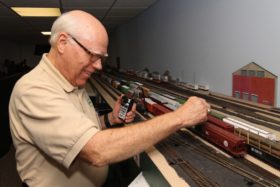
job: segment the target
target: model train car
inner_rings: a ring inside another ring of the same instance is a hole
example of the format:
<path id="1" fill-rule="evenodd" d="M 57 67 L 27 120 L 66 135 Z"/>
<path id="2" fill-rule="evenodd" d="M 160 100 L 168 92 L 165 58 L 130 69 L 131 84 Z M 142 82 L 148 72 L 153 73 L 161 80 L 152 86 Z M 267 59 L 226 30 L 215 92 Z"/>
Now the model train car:
<path id="1" fill-rule="evenodd" d="M 150 98 L 156 102 L 158 102 L 158 103 L 163 105 L 171 110 L 175 110 L 179 107 L 182 105 L 177 101 L 173 99 L 169 98 L 172 96 L 168 97 L 155 93 L 156 92 L 150 92 L 149 95 Z"/>
<path id="2" fill-rule="evenodd" d="M 230 125 L 231 124 L 226 123 L 219 119 L 210 115 L 208 115 L 207 118 L 208 118 L 208 122 L 209 122 L 216 125 L 217 126 L 218 126 L 223 129 L 229 132 L 234 133 L 234 126 Z"/>
<path id="3" fill-rule="evenodd" d="M 209 85 L 207 85 L 199 84 L 198 87 L 198 89 L 206 91 L 209 91 Z"/>
<path id="4" fill-rule="evenodd" d="M 277 139 L 276 135 L 272 133 L 256 127 L 241 121 L 232 118 L 226 117 L 228 118 L 223 118 L 223 121 L 234 126 L 236 128 L 240 128 L 257 135 L 273 141 L 277 141 Z"/>
<path id="5" fill-rule="evenodd" d="M 193 90 L 198 90 L 198 88 L 199 88 L 197 84 L 188 83 L 187 82 L 186 87 Z"/>
<path id="6" fill-rule="evenodd" d="M 280 169 L 280 158 L 278 156 L 274 156 L 263 150 L 258 147 L 259 146 L 248 145 L 248 153 L 264 161 L 274 167 L 278 169 Z"/>
<path id="7" fill-rule="evenodd" d="M 149 98 L 145 98 L 145 104 L 146 108 L 148 111 L 149 112 L 154 115 L 156 116 L 159 115 L 164 114 L 170 112 L 171 112 L 171 110 L 155 102 Z"/>
<path id="8" fill-rule="evenodd" d="M 208 116 L 208 123 L 203 126 L 196 126 L 195 128 L 200 128 L 200 134 L 214 144 L 215 144 L 224 149 L 233 155 L 237 157 L 243 156 L 246 152 L 246 148 L 248 148 L 248 153 L 249 153 L 265 161 L 278 168 L 279 168 L 280 152 L 279 148 L 275 146 L 279 141 L 276 136 L 272 133 L 243 121 L 236 119 L 227 117 L 220 113 L 211 111 Z M 141 84 L 129 81 L 125 81 L 118 79 L 113 81 L 113 78 L 108 77 L 104 79 L 116 89 L 117 89 L 128 94 L 132 91 L 132 95 L 138 95 L 134 94 L 135 88 L 141 88 L 141 94 L 143 98 L 143 104 L 151 114 L 155 115 L 160 115 L 171 111 L 176 109 L 179 105 L 177 104 L 183 104 L 186 100 L 181 98 L 179 100 L 176 96 L 165 94 L 153 94 L 150 89 L 146 88 Z M 244 138 L 248 140 L 248 142 L 245 142 Z M 242 138 L 238 137 L 242 135 Z M 260 147 L 260 142 L 262 143 Z"/>
<path id="9" fill-rule="evenodd" d="M 211 111 L 210 114 L 210 116 L 214 117 L 228 124 L 233 126 L 234 128 L 238 128 L 243 129 L 251 133 L 267 139 L 273 141 L 278 141 L 278 140 L 275 134 L 272 133 L 257 127 L 249 124 L 245 122 L 243 122 L 239 120 L 224 116 L 224 115 L 214 112 Z"/>
<path id="10" fill-rule="evenodd" d="M 239 137 L 236 135 L 209 122 L 204 123 L 206 124 L 200 125 L 195 127 L 196 131 L 200 134 L 206 139 L 212 143 L 220 147 L 228 152 L 235 157 L 242 157 L 246 154 L 247 150 L 246 145 L 246 140 L 243 138 Z"/>

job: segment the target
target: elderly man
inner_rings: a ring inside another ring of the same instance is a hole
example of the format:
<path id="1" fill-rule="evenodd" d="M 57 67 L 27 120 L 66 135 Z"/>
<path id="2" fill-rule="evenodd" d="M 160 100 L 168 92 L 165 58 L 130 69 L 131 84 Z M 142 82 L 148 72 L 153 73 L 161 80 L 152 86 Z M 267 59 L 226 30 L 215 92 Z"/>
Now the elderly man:
<path id="1" fill-rule="evenodd" d="M 62 14 L 54 23 L 51 30 L 52 34 L 50 40 L 51 48 L 48 54 L 44 54 L 40 62 L 34 69 L 24 76 L 16 83 L 11 96 L 9 108 L 11 132 L 16 152 L 17 169 L 22 180 L 30 186 L 60 186 L 64 187 L 79 186 L 84 187 L 91 186 L 102 186 L 107 176 L 108 164 L 121 161 L 141 152 L 181 128 L 191 126 L 206 120 L 209 106 L 203 99 L 192 97 L 181 107 L 175 111 L 132 126 L 111 129 L 107 129 L 104 120 L 104 116 L 99 117 L 95 111 L 84 87 L 91 74 L 102 69 L 102 63 L 107 56 L 108 37 L 105 29 L 101 23 L 91 15 L 85 12 L 77 10 Z M 120 107 L 120 98 L 113 110 L 105 119 L 112 125 L 123 122 L 117 117 Z M 125 122 L 133 121 L 135 114 L 135 107 L 126 115 Z"/>

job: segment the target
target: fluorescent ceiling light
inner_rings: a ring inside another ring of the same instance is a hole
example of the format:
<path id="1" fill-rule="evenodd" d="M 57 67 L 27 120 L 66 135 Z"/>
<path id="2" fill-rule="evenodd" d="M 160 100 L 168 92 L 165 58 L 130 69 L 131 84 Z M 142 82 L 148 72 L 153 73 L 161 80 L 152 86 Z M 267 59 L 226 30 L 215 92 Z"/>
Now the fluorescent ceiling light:
<path id="1" fill-rule="evenodd" d="M 44 35 L 51 35 L 51 32 L 49 31 L 42 31 L 41 33 Z"/>
<path id="2" fill-rule="evenodd" d="M 57 17 L 61 15 L 60 9 L 58 8 L 46 8 L 28 7 L 11 7 L 16 13 L 23 17 Z"/>

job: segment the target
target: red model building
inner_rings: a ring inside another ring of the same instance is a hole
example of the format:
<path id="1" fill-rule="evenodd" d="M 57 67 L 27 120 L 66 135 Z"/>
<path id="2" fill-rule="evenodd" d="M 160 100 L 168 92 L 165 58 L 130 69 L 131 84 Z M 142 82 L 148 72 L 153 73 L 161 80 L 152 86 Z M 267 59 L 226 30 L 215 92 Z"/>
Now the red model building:
<path id="1" fill-rule="evenodd" d="M 268 105 L 275 106 L 276 102 L 276 90 L 277 76 L 273 74 L 257 64 L 253 62 L 252 62 L 234 72 L 232 76 L 233 76 L 233 86 L 232 93 L 233 97 L 251 101 Z"/>

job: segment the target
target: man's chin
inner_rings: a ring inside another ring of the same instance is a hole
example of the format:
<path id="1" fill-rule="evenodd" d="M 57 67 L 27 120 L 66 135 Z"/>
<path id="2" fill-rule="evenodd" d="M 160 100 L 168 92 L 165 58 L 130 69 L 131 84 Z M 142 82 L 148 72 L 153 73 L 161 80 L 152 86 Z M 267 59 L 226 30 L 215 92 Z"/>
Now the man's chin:
<path id="1" fill-rule="evenodd" d="M 77 86 L 80 87 L 84 87 L 86 84 L 88 79 L 84 79 L 86 80 L 81 80 L 77 82 Z"/>

